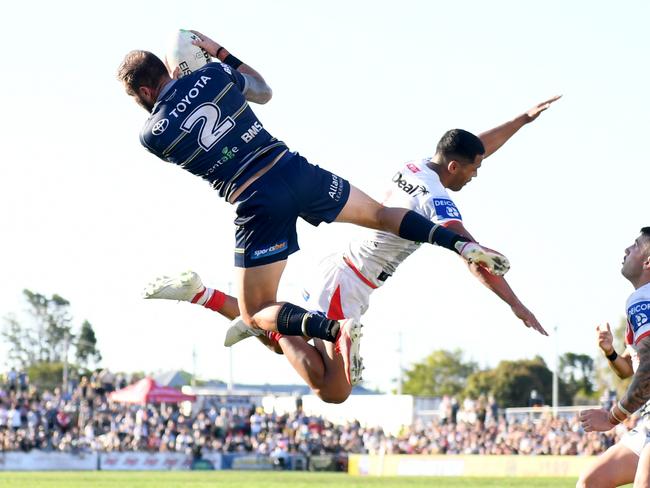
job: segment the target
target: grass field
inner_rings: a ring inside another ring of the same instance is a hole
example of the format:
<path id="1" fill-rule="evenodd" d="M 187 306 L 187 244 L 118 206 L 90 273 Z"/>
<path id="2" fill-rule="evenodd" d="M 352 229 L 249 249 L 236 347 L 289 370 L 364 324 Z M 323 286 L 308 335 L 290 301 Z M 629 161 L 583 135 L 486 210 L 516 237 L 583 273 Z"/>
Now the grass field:
<path id="1" fill-rule="evenodd" d="M 0 474 L 0 487 L 21 488 L 35 487 L 44 488 L 131 488 L 178 488 L 182 487 L 201 488 L 251 488 L 255 487 L 300 488 L 332 487 L 341 488 L 366 487 L 425 488 L 538 488 L 574 488 L 576 480 L 572 478 L 528 478 L 420 477 L 356 477 L 338 473 L 268 472 L 216 471 L 208 472 L 99 472 L 5 472 Z"/>

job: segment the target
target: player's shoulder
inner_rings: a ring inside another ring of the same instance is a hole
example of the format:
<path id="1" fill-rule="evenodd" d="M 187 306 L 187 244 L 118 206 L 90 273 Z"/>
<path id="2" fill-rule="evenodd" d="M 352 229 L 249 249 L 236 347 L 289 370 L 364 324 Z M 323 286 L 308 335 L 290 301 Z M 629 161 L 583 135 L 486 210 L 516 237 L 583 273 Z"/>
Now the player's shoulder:
<path id="1" fill-rule="evenodd" d="M 631 328 L 630 333 L 633 334 L 635 344 L 642 338 L 650 334 L 650 284 L 646 284 L 633 292 L 628 299 L 627 304 L 627 313 L 628 323 Z"/>
<path id="2" fill-rule="evenodd" d="M 199 76 L 204 75 L 222 75 L 232 76 L 235 71 L 233 68 L 226 64 L 222 63 L 218 61 L 214 61 L 209 63 L 198 69 L 193 73 Z"/>
<path id="3" fill-rule="evenodd" d="M 629 297 L 627 301 L 628 315 L 631 315 L 640 312 L 650 312 L 650 283 L 635 290 Z"/>
<path id="4" fill-rule="evenodd" d="M 399 185 L 401 179 L 405 184 L 420 185 L 425 191 L 419 192 L 419 195 L 426 196 L 443 196 L 448 197 L 447 189 L 441 183 L 439 175 L 432 167 L 430 163 L 430 159 L 426 158 L 425 159 L 415 160 L 404 163 L 403 167 L 394 177 L 395 182 Z"/>

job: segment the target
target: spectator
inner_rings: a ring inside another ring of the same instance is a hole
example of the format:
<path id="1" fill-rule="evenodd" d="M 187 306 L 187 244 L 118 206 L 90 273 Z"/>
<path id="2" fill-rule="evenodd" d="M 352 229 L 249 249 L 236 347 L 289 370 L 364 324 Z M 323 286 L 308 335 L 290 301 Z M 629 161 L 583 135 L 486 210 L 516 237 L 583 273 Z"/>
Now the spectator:
<path id="1" fill-rule="evenodd" d="M 7 387 L 10 393 L 11 392 L 16 392 L 17 390 L 17 373 L 14 367 L 13 366 L 6 376 L 7 378 Z"/>

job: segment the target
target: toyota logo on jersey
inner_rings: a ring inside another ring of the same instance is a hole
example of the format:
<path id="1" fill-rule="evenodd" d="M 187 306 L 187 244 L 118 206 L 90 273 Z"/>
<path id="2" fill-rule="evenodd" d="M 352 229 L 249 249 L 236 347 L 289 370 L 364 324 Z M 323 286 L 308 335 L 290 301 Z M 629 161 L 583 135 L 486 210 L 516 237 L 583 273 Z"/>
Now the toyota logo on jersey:
<path id="1" fill-rule="evenodd" d="M 164 118 L 155 123 L 153 127 L 152 128 L 152 134 L 158 136 L 156 135 L 161 135 L 167 128 L 169 124 L 169 120 L 166 118 Z"/>

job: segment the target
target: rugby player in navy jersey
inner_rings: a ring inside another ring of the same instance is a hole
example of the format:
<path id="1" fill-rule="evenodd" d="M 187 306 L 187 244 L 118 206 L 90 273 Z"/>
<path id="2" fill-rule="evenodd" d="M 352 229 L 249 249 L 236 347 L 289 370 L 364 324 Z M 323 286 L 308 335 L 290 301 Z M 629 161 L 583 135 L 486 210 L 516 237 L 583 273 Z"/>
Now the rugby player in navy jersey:
<path id="1" fill-rule="evenodd" d="M 459 210 L 447 190 L 460 191 L 476 175 L 484 160 L 493 154 L 523 126 L 533 121 L 560 97 L 554 97 L 536 105 L 513 119 L 477 136 L 461 129 L 447 131 L 436 146 L 435 156 L 402 164 L 393 178 L 388 181 L 385 204 L 412 209 L 430 220 L 470 237 Z M 339 251 L 324 259 L 305 284 L 304 307 L 321 313 L 334 320 L 353 319 L 359 321 L 370 305 L 370 296 L 394 274 L 403 261 L 419 248 L 418 244 L 384 232 L 370 230 L 364 238 L 352 240 Z M 346 379 L 344 365 L 332 343 L 315 339 L 313 346 L 298 337 L 284 336 L 276 332 L 260 333 L 239 321 L 234 320 L 227 332 L 224 344 L 230 346 L 248 337 L 254 336 L 275 352 L 282 353 L 315 394 L 327 403 L 341 403 L 347 399 L 353 389 Z M 144 298 L 187 301 L 217 312 L 230 319 L 235 319 L 238 312 L 236 298 L 230 297 L 225 301 L 213 299 L 221 292 L 203 285 L 198 273 L 189 271 L 176 276 L 159 278 L 145 289 Z M 521 301 L 503 277 L 492 276 L 479 266 L 470 265 L 470 270 L 484 285 L 509 306 L 512 312 L 524 325 L 546 336 L 545 331 L 534 315 Z M 452 154 L 462 154 L 465 160 L 475 162 L 458 165 Z"/>
<path id="2" fill-rule="evenodd" d="M 509 263 L 503 255 L 483 247 L 464 236 L 436 224 L 412 210 L 384 207 L 337 175 L 311 164 L 269 133 L 246 102 L 265 103 L 271 99 L 271 90 L 259 73 L 233 56 L 227 49 L 202 34 L 195 32 L 202 40 L 194 42 L 222 62 L 211 63 L 177 80 L 171 78 L 163 62 L 151 52 L 137 50 L 128 53 L 119 68 L 118 75 L 126 90 L 150 115 L 141 132 L 140 140 L 147 149 L 161 159 L 175 164 L 208 181 L 227 202 L 236 205 L 236 231 L 235 264 L 238 270 L 238 310 L 245 323 L 253 328 L 279 332 L 283 335 L 311 337 L 335 343 L 344 361 L 348 381 L 353 385 L 360 377 L 362 367 L 358 351 L 361 324 L 352 319 L 339 322 L 289 303 L 276 301 L 278 285 L 289 255 L 298 250 L 296 223 L 298 216 L 315 226 L 323 222 L 345 222 L 392 233 L 410 241 L 435 244 L 456 252 L 469 262 L 481 265 L 495 275 L 502 275 L 509 269 Z M 214 299 L 226 301 L 222 293 Z"/>

